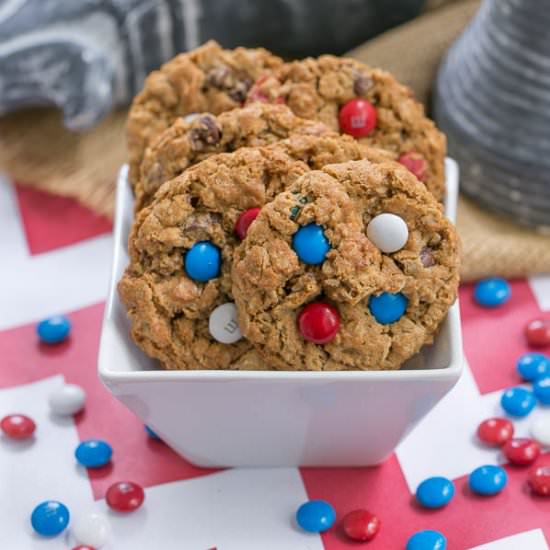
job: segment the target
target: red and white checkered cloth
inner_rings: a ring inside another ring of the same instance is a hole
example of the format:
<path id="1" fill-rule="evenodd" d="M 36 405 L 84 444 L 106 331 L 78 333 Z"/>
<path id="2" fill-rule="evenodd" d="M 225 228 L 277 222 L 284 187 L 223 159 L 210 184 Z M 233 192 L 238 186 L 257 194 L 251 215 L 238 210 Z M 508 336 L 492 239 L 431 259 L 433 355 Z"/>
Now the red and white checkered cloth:
<path id="1" fill-rule="evenodd" d="M 467 368 L 460 382 L 380 467 L 348 469 L 234 469 L 218 471 L 195 468 L 160 442 L 148 438 L 141 423 L 102 386 L 96 375 L 98 340 L 110 265 L 111 247 L 110 224 L 72 201 L 0 180 L 0 236 L 3 262 L 0 271 L 0 416 L 15 412 L 29 414 L 38 424 L 34 443 L 16 443 L 0 437 L 0 548 L 8 550 L 73 548 L 70 532 L 55 539 L 42 539 L 33 534 L 28 517 L 36 503 L 46 499 L 58 499 L 69 506 L 73 518 L 90 509 L 105 510 L 112 530 L 108 550 L 206 550 L 214 548 L 221 550 L 343 550 L 357 546 L 344 538 L 338 527 L 321 536 L 303 533 L 295 527 L 292 518 L 298 506 L 309 498 L 323 498 L 334 504 L 339 518 L 356 507 L 367 508 L 381 517 L 382 529 L 368 549 L 403 549 L 411 533 L 428 527 L 445 533 L 451 550 L 478 548 L 486 550 L 548 550 L 550 499 L 534 498 L 526 488 L 526 470 L 506 466 L 510 484 L 498 497 L 474 497 L 466 488 L 468 473 L 480 464 L 502 462 L 497 451 L 476 445 L 474 434 L 479 421 L 502 412 L 498 404 L 502 388 L 520 383 L 514 369 L 517 357 L 528 350 L 521 331 L 526 321 L 550 309 L 550 276 L 514 282 L 511 302 L 496 310 L 487 311 L 473 304 L 469 285 L 460 289 Z M 455 499 L 447 508 L 435 511 L 422 510 L 414 503 L 413 492 L 420 481 L 435 474 L 453 478 L 457 488 Z M 146 502 L 139 511 L 124 516 L 109 512 L 103 499 L 107 486 L 119 480 L 132 480 L 146 487 Z M 49 416 L 47 395 L 64 381 L 81 385 L 87 392 L 86 410 L 68 421 Z M 115 448 L 112 465 L 88 472 L 76 466 L 73 454 L 78 441 L 92 437 L 105 439 Z M 74 326 L 69 342 L 54 347 L 40 346 L 35 333 L 35 321 L 57 313 L 68 313 Z M 527 434 L 534 417 L 550 414 L 539 406 L 530 417 L 515 422 L 517 435 Z"/>

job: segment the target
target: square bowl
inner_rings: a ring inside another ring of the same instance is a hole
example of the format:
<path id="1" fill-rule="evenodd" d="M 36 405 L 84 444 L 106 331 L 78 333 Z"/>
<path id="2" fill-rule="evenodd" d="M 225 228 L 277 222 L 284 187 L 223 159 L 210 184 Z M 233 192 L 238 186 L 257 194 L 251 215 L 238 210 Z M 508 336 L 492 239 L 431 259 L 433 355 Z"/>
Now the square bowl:
<path id="1" fill-rule="evenodd" d="M 205 467 L 265 466 L 363 466 L 376 464 L 384 460 L 404 437 L 457 382 L 462 372 L 463 356 L 458 302 L 451 307 L 433 345 L 425 347 L 398 371 L 287 372 L 281 371 L 162 371 L 154 361 L 141 352 L 129 337 L 130 325 L 115 288 L 128 262 L 127 241 L 133 218 L 133 197 L 127 178 L 127 166 L 120 170 L 117 186 L 112 276 L 102 329 L 98 363 L 99 377 L 114 395 L 156 432 L 167 444 L 194 464 Z M 446 216 L 455 221 L 458 188 L 458 167 L 452 159 L 446 159 Z"/>

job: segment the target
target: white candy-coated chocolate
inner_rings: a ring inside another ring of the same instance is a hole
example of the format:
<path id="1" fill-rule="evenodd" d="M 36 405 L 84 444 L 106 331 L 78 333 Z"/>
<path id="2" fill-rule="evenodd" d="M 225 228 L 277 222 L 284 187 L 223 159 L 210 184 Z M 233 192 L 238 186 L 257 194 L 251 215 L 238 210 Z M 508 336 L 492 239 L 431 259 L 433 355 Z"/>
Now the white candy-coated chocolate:
<path id="1" fill-rule="evenodd" d="M 106 516 L 97 512 L 89 512 L 77 517 L 75 521 L 70 528 L 73 536 L 79 544 L 91 546 L 96 549 L 101 548 L 107 541 L 109 537 L 109 524 Z"/>
<path id="2" fill-rule="evenodd" d="M 241 339 L 242 335 L 238 325 L 236 308 L 234 303 L 224 303 L 213 310 L 209 319 L 209 330 L 212 337 L 217 341 L 224 344 L 231 344 L 236 342 Z"/>
<path id="3" fill-rule="evenodd" d="M 408 228 L 404 220 L 400 217 L 394 214 L 388 213 L 384 213 L 376 216 L 370 221 L 367 227 L 367 235 L 371 242 L 380 249 L 383 253 L 391 253 L 399 250 L 404 247 L 408 239 Z"/>
<path id="4" fill-rule="evenodd" d="M 84 408 L 86 397 L 85 391 L 80 386 L 72 384 L 64 384 L 50 394 L 48 400 L 51 411 L 57 415 L 67 416 L 76 414 Z"/>

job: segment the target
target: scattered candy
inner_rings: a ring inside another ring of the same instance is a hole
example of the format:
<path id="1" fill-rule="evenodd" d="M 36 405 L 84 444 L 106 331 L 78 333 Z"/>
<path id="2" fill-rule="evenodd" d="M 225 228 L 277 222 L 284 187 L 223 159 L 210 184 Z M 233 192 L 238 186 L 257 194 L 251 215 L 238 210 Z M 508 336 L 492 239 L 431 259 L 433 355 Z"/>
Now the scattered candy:
<path id="1" fill-rule="evenodd" d="M 18 440 L 27 439 L 33 436 L 36 428 L 36 425 L 32 419 L 27 416 L 20 414 L 12 414 L 4 417 L 0 422 L 0 428 L 7 437 Z"/>
<path id="2" fill-rule="evenodd" d="M 504 455 L 511 464 L 522 466 L 528 465 L 534 462 L 540 454 L 540 448 L 536 441 L 526 438 L 515 438 L 507 442 L 502 449 Z"/>
<path id="3" fill-rule="evenodd" d="M 347 537 L 355 541 L 359 541 L 363 542 L 372 540 L 377 534 L 380 528 L 380 521 L 377 516 L 366 510 L 359 509 L 348 513 L 343 520 L 343 529 Z"/>
<path id="4" fill-rule="evenodd" d="M 535 440 L 545 447 L 550 447 L 550 419 L 547 417 L 540 417 L 535 420 L 531 426 L 531 434 Z"/>
<path id="5" fill-rule="evenodd" d="M 475 493 L 488 496 L 495 495 L 503 490 L 507 483 L 507 475 L 504 469 L 499 466 L 493 465 L 485 465 L 475 469 L 469 476 L 469 488 Z"/>
<path id="6" fill-rule="evenodd" d="M 199 241 L 193 245 L 189 251 L 185 255 L 184 264 L 186 273 L 190 278 L 200 282 L 205 282 L 211 279 L 218 277 L 220 271 L 221 257 L 219 249 L 214 245 L 208 241 Z"/>
<path id="7" fill-rule="evenodd" d="M 408 239 L 408 227 L 404 220 L 399 216 L 389 213 L 383 213 L 374 217 L 369 223 L 367 227 L 367 235 L 374 245 L 378 247 L 383 253 L 392 253 L 397 251 L 404 247 Z"/>
<path id="8" fill-rule="evenodd" d="M 354 98 L 344 104 L 341 108 L 339 114 L 339 122 L 341 131 L 356 138 L 367 136 L 375 129 L 377 121 L 377 112 L 373 105 L 367 100 L 359 98 Z"/>
<path id="9" fill-rule="evenodd" d="M 479 439 L 488 446 L 502 446 L 513 437 L 514 429 L 513 423 L 504 418 L 491 418 L 484 421 L 478 426 L 477 433 Z"/>
<path id="10" fill-rule="evenodd" d="M 98 549 L 106 543 L 109 535 L 109 527 L 107 519 L 104 515 L 96 512 L 91 512 L 78 517 L 72 526 L 71 530 L 72 534 L 78 543 L 91 546 Z"/>
<path id="11" fill-rule="evenodd" d="M 109 487 L 106 493 L 106 503 L 114 510 L 121 512 L 130 512 L 139 508 L 143 503 L 145 496 L 143 488 L 139 485 L 133 482 L 122 481 L 114 484 Z"/>
<path id="12" fill-rule="evenodd" d="M 545 378 L 540 378 L 534 381 L 533 386 L 533 392 L 535 396 L 541 404 L 546 405 L 550 405 L 550 377 L 543 377 Z"/>
<path id="13" fill-rule="evenodd" d="M 416 533 L 410 537 L 407 543 L 406 550 L 446 550 L 447 546 L 447 540 L 443 534 L 434 530 L 424 530 Z"/>
<path id="14" fill-rule="evenodd" d="M 390 324 L 399 320 L 406 311 L 408 300 L 402 293 L 393 293 L 384 292 L 377 296 L 371 296 L 369 302 L 369 308 L 371 313 L 380 324 Z"/>
<path id="15" fill-rule="evenodd" d="M 305 340 L 318 344 L 324 344 L 330 342 L 336 335 L 340 326 L 340 316 L 337 309 L 331 305 L 323 302 L 314 302 L 305 306 L 298 316 L 298 325 L 300 332 Z"/>
<path id="16" fill-rule="evenodd" d="M 511 416 L 522 417 L 527 416 L 532 410 L 536 404 L 536 400 L 533 392 L 521 387 L 508 388 L 502 395 L 501 400 L 501 405 L 506 412 Z"/>
<path id="17" fill-rule="evenodd" d="M 95 468 L 102 467 L 110 461 L 112 456 L 112 447 L 105 441 L 91 439 L 83 442 L 79 444 L 75 451 L 76 460 L 82 465 L 88 468 Z"/>
<path id="18" fill-rule="evenodd" d="M 234 230 L 239 239 L 243 240 L 247 233 L 249 227 L 258 215 L 261 209 L 259 208 L 251 208 L 241 213 L 238 218 L 235 224 Z"/>
<path id="19" fill-rule="evenodd" d="M 314 533 L 318 533 L 323 532 L 331 528 L 335 521 L 336 515 L 334 508 L 327 502 L 322 500 L 311 500 L 301 505 L 296 514 L 296 521 L 299 526 L 306 531 Z"/>
<path id="20" fill-rule="evenodd" d="M 54 344 L 59 343 L 66 339 L 70 332 L 71 328 L 71 324 L 68 318 L 62 315 L 58 315 L 41 321 L 37 326 L 37 334 L 42 342 L 48 344 Z"/>
<path id="21" fill-rule="evenodd" d="M 243 338 L 237 322 L 237 311 L 234 303 L 229 302 L 220 305 L 215 308 L 210 315 L 209 320 L 209 331 L 212 337 L 217 341 L 224 344 L 232 344 Z"/>
<path id="22" fill-rule="evenodd" d="M 83 409 L 85 403 L 86 395 L 84 391 L 80 386 L 72 384 L 64 384 L 49 395 L 48 401 L 51 410 L 54 414 L 59 415 L 67 416 L 76 414 Z"/>
<path id="23" fill-rule="evenodd" d="M 427 173 L 427 164 L 423 156 L 418 153 L 414 152 L 402 153 L 398 159 L 399 163 L 406 167 L 409 171 L 413 173 L 419 181 L 424 181 L 426 177 Z"/>
<path id="24" fill-rule="evenodd" d="M 532 381 L 545 376 L 550 376 L 550 357 L 540 353 L 531 352 L 533 353 L 527 353 L 519 357 L 516 366 L 519 374 L 525 381 Z"/>
<path id="25" fill-rule="evenodd" d="M 529 345 L 536 347 L 550 346 L 550 318 L 542 319 L 540 318 L 531 320 L 525 327 L 525 335 Z"/>
<path id="26" fill-rule="evenodd" d="M 151 439 L 160 440 L 160 438 L 149 426 L 145 425 L 144 424 L 144 428 L 147 434 Z"/>
<path id="27" fill-rule="evenodd" d="M 490 278 L 479 281 L 475 286 L 474 291 L 474 298 L 477 303 L 482 306 L 491 308 L 500 306 L 507 302 L 511 296 L 511 290 L 510 286 L 506 280 L 499 278 Z"/>
<path id="28" fill-rule="evenodd" d="M 433 509 L 443 507 L 451 501 L 454 495 L 455 491 L 454 485 L 452 481 L 444 477 L 432 477 L 423 481 L 418 487 L 416 493 L 416 499 L 418 503 L 427 508 Z"/>
<path id="29" fill-rule="evenodd" d="M 323 228 L 319 225 L 312 223 L 305 226 L 300 227 L 293 237 L 292 242 L 293 248 L 300 260 L 307 264 L 316 265 L 323 263 L 327 254 L 330 249 L 330 244 L 324 233 Z"/>
<path id="30" fill-rule="evenodd" d="M 535 465 L 530 471 L 528 475 L 528 482 L 533 492 L 541 496 L 550 496 L 550 465 Z"/>
<path id="31" fill-rule="evenodd" d="M 55 501 L 44 501 L 35 507 L 31 516 L 31 523 L 33 528 L 39 535 L 49 537 L 58 535 L 65 530 L 69 522 L 70 516 L 68 508 L 62 503 Z"/>

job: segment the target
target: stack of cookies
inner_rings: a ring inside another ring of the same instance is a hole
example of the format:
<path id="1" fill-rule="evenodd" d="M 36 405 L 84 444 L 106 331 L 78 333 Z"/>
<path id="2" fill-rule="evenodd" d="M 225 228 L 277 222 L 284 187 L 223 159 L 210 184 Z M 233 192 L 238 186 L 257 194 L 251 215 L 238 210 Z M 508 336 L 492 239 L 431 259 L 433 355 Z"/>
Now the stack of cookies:
<path id="1" fill-rule="evenodd" d="M 385 72 L 349 59 L 329 56 L 286 63 L 263 49 L 224 50 L 212 41 L 194 51 L 182 54 L 149 76 L 131 108 L 128 124 L 131 182 L 135 195 L 135 219 L 129 241 L 130 264 L 117 288 L 131 323 L 131 334 L 138 347 L 169 369 L 324 370 L 363 370 L 396 369 L 432 340 L 457 295 L 459 252 L 456 230 L 443 213 L 445 139 L 407 89 Z"/>

